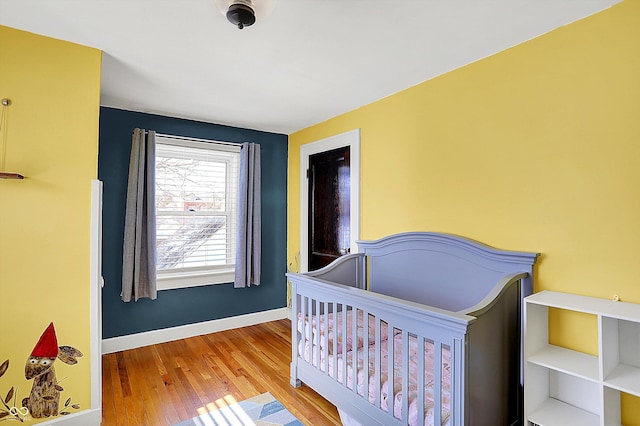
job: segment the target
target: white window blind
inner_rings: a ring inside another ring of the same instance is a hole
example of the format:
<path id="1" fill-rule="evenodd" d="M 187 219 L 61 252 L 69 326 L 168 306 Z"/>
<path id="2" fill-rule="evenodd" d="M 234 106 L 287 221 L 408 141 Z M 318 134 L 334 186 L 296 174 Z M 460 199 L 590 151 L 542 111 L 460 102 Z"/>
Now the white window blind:
<path id="1" fill-rule="evenodd" d="M 158 288 L 163 289 L 232 281 L 235 258 L 236 220 L 238 176 L 240 146 L 199 140 L 190 140 L 158 135 L 156 139 L 156 228 Z M 223 274 L 217 281 L 214 276 Z M 162 283 L 168 280 L 172 283 Z"/>

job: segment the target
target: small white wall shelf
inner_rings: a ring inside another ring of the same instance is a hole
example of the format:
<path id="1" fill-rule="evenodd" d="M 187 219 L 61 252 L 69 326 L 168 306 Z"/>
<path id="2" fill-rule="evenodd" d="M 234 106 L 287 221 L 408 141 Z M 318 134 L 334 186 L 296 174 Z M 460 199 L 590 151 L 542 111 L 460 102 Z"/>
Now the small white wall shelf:
<path id="1" fill-rule="evenodd" d="M 525 333 L 524 340 L 525 362 L 525 415 L 528 425 L 552 426 L 569 425 L 600 426 L 621 425 L 620 402 L 620 393 L 625 392 L 640 397 L 640 305 L 630 303 L 549 291 L 544 291 L 525 298 Z M 548 344 L 548 311 L 550 307 L 596 315 L 598 324 L 598 357 Z"/>
<path id="2" fill-rule="evenodd" d="M 0 179 L 24 179 L 24 176 L 20 174 L 16 173 L 2 172 L 0 172 Z"/>

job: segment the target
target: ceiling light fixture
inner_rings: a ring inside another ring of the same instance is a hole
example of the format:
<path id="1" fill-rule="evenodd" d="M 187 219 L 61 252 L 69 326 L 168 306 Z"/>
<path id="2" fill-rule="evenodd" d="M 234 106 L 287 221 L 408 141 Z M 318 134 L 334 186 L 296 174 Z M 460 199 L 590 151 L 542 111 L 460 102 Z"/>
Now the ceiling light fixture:
<path id="1" fill-rule="evenodd" d="M 230 5 L 226 14 L 227 19 L 233 24 L 239 27 L 239 29 L 243 29 L 246 26 L 252 26 L 255 22 L 255 13 L 252 7 L 245 3 L 251 3 L 250 1 L 248 2 L 239 1 Z"/>
<path id="2" fill-rule="evenodd" d="M 229 22 L 241 29 L 252 25 L 256 22 L 256 18 L 263 18 L 269 13 L 273 6 L 273 0 L 214 0 L 220 10 L 227 18 Z"/>

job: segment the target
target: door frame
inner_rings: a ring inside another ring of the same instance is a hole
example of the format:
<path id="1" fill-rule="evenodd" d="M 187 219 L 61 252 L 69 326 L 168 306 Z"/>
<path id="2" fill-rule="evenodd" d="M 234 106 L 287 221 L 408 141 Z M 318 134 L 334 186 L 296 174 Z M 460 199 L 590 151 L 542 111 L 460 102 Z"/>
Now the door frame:
<path id="1" fill-rule="evenodd" d="M 353 130 L 300 146 L 300 272 L 308 272 L 308 199 L 309 201 L 307 170 L 309 166 L 309 157 L 312 155 L 348 146 L 350 150 L 350 251 L 355 254 L 358 250 L 357 241 L 360 235 L 360 129 Z"/>

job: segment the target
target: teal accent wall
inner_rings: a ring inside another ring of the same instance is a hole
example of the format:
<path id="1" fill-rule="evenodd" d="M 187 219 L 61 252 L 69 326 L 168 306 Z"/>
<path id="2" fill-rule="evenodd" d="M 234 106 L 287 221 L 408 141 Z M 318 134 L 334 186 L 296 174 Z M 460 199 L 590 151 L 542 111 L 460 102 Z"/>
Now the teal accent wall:
<path id="1" fill-rule="evenodd" d="M 213 320 L 285 307 L 286 303 L 286 266 L 287 150 L 288 136 L 284 135 L 130 111 L 101 107 L 100 114 L 98 177 L 104 182 L 103 201 L 103 274 L 105 281 L 103 292 L 103 338 L 110 338 L 177 326 Z M 122 249 L 128 168 L 132 131 L 137 127 L 166 134 L 238 143 L 253 142 L 261 145 L 262 197 L 262 244 L 261 285 L 243 289 L 234 289 L 232 283 L 211 285 L 182 289 L 160 291 L 156 300 L 142 299 L 136 302 L 125 303 L 120 299 L 122 266 Z"/>

